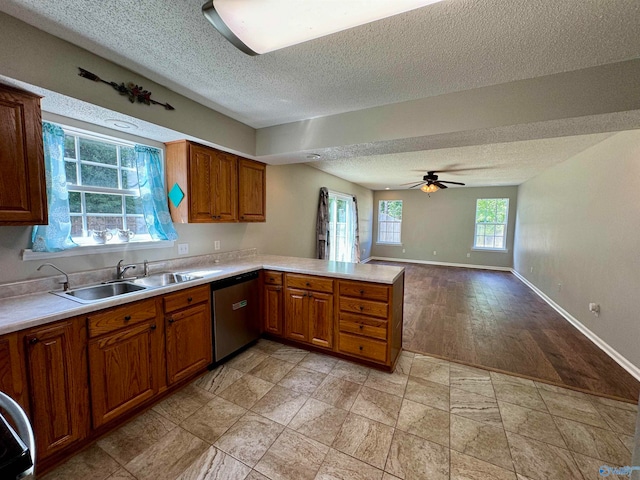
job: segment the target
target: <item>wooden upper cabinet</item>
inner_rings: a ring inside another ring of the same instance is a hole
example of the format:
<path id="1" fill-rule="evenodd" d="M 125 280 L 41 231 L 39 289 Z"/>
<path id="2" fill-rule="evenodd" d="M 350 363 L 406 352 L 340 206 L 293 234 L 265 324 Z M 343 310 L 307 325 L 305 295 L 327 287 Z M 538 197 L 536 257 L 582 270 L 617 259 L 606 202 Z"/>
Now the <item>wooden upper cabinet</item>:
<path id="1" fill-rule="evenodd" d="M 239 217 L 241 222 L 264 222 L 266 219 L 266 165 L 262 163 L 242 158 L 238 158 L 239 196 Z"/>
<path id="2" fill-rule="evenodd" d="M 0 225 L 31 225 L 48 223 L 42 129 L 40 105 L 40 97 L 17 89 L 0 85 L 0 173 Z"/>
<path id="3" fill-rule="evenodd" d="M 183 140 L 166 144 L 167 168 L 167 188 L 169 192 L 177 184 L 184 194 L 184 198 L 177 206 L 170 200 L 169 205 L 173 221 L 177 223 L 250 222 L 265 220 L 265 165 L 189 141 Z"/>
<path id="4" fill-rule="evenodd" d="M 26 346 L 30 396 L 31 400 L 31 419 L 34 430 L 38 460 L 42 460 L 54 453 L 85 438 L 89 431 L 89 401 L 86 344 L 86 327 L 83 318 L 76 318 L 37 328 L 27 331 L 24 336 Z"/>

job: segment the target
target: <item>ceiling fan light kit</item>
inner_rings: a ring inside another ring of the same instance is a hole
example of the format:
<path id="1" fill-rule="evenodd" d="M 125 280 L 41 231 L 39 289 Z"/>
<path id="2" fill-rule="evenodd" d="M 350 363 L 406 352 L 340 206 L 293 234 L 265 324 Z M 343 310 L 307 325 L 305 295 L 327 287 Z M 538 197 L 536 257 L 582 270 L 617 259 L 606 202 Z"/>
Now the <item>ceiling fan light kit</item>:
<path id="1" fill-rule="evenodd" d="M 437 185 L 433 184 L 425 184 L 421 186 L 420 189 L 421 190 L 426 193 L 431 193 L 435 192 L 439 190 L 439 188 Z"/>
<path id="2" fill-rule="evenodd" d="M 224 37 L 240 50 L 249 55 L 255 56 L 290 46 L 395 15 L 441 1 L 437 0 L 350 0 L 210 0 L 202 6 L 203 14 Z"/>

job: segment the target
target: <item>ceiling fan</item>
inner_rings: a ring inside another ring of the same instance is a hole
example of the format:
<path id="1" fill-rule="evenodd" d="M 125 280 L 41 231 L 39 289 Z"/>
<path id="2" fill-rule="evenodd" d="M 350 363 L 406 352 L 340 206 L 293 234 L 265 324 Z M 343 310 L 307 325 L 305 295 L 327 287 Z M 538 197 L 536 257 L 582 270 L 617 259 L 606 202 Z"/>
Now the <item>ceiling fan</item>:
<path id="1" fill-rule="evenodd" d="M 420 186 L 420 190 L 426 193 L 431 193 L 436 191 L 442 189 L 448 188 L 446 183 L 450 184 L 459 185 L 465 185 L 464 183 L 452 181 L 439 180 L 439 178 L 435 171 L 428 171 L 427 175 L 423 176 L 423 181 L 413 185 L 409 189 L 414 188 Z"/>

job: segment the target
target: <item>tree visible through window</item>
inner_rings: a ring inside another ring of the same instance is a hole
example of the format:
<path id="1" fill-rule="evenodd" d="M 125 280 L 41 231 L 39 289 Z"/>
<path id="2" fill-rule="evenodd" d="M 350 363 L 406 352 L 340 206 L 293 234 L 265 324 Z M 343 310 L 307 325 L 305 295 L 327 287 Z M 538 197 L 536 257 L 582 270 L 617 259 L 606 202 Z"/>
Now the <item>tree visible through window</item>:
<path id="1" fill-rule="evenodd" d="M 144 218 L 135 162 L 136 156 L 133 145 L 78 134 L 65 130 L 65 162 L 72 227 L 71 235 L 76 244 L 93 243 L 90 239 L 93 231 L 110 230 L 115 238 L 117 230 L 129 230 L 133 232 L 136 240 L 151 240 Z"/>
<path id="2" fill-rule="evenodd" d="M 378 243 L 393 244 L 401 244 L 402 208 L 403 207 L 402 200 L 379 200 L 378 223 Z"/>
<path id="3" fill-rule="evenodd" d="M 474 248 L 501 250 L 506 249 L 506 237 L 508 214 L 509 198 L 491 198 L 489 199 L 477 199 L 476 208 L 475 233 Z"/>

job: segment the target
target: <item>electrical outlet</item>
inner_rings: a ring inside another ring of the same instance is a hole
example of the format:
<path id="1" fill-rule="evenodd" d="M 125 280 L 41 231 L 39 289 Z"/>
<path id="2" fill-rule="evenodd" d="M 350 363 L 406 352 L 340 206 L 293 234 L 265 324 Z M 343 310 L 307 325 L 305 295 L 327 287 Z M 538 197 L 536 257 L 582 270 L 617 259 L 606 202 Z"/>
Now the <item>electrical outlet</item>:
<path id="1" fill-rule="evenodd" d="M 437 255 L 437 251 L 434 250 L 433 253 L 434 257 L 435 256 Z"/>
<path id="2" fill-rule="evenodd" d="M 589 311 L 593 313 L 596 317 L 598 317 L 600 312 L 600 305 L 595 303 L 589 303 Z"/>
<path id="3" fill-rule="evenodd" d="M 562 291 L 562 283 L 558 283 L 557 286 L 557 291 L 560 292 Z"/>
<path id="4" fill-rule="evenodd" d="M 530 273 L 533 273 L 534 269 L 534 268 L 532 265 L 530 268 Z"/>
<path id="5" fill-rule="evenodd" d="M 403 254 L 406 253 L 406 249 L 403 248 L 402 251 Z"/>
<path id="6" fill-rule="evenodd" d="M 179 243 L 178 246 L 178 254 L 181 255 L 185 255 L 189 253 L 189 248 L 188 243 Z"/>
<path id="7" fill-rule="evenodd" d="M 220 250 L 220 241 L 216 241 L 218 240 L 214 241 L 214 250 Z"/>
<path id="8" fill-rule="evenodd" d="M 467 258 L 470 258 L 471 255 L 472 254 L 468 253 L 466 254 Z"/>

